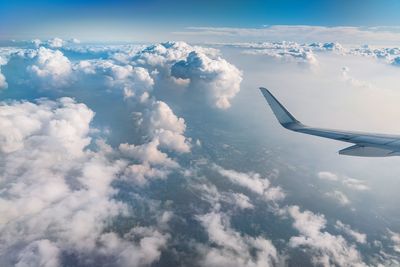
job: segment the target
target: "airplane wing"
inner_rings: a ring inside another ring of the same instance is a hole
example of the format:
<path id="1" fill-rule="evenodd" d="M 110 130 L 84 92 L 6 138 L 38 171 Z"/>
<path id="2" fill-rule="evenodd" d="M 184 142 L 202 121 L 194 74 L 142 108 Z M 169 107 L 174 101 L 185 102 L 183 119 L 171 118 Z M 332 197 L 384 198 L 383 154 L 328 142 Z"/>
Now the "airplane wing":
<path id="1" fill-rule="evenodd" d="M 326 129 L 310 127 L 303 124 L 296 119 L 265 87 L 260 89 L 267 101 L 280 124 L 287 129 L 293 131 L 341 141 L 355 144 L 338 152 L 342 155 L 368 157 L 377 157 L 400 156 L 400 135 L 396 135 L 378 134 L 358 132 Z"/>

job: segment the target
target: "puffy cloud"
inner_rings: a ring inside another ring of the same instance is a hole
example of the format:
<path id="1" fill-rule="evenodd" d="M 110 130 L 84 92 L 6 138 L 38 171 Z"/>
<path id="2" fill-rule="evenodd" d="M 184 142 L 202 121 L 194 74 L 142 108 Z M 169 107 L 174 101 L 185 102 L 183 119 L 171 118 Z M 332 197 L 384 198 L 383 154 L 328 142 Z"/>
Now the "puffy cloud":
<path id="1" fill-rule="evenodd" d="M 293 247 L 300 247 L 309 249 L 312 254 L 312 259 L 315 265 L 330 266 L 334 265 L 343 266 L 367 266 L 362 260 L 360 253 L 356 249 L 354 245 L 349 245 L 345 239 L 341 236 L 336 236 L 322 230 L 326 227 L 326 218 L 322 215 L 315 214 L 307 210 L 302 212 L 298 206 L 289 206 L 288 211 L 289 215 L 294 219 L 293 226 L 299 231 L 300 236 L 291 237 L 288 244 Z"/>
<path id="2" fill-rule="evenodd" d="M 366 185 L 365 181 L 359 180 L 354 178 L 344 177 L 343 181 L 342 181 L 344 185 L 345 185 L 351 189 L 359 191 L 365 191 L 371 189 Z"/>
<path id="3" fill-rule="evenodd" d="M 190 93 L 198 95 L 204 95 L 213 106 L 224 109 L 229 107 L 231 99 L 239 92 L 242 79 L 242 74 L 236 67 L 220 57 L 215 49 L 208 49 L 195 46 L 191 46 L 183 42 L 168 42 L 147 47 L 129 58 L 133 65 L 134 64 L 161 71 L 160 75 L 165 75 L 166 77 L 175 78 L 174 81 L 179 84 L 183 80 L 187 80 Z"/>
<path id="4" fill-rule="evenodd" d="M 216 107 L 224 109 L 229 107 L 231 101 L 239 91 L 242 78 L 242 73 L 234 66 L 218 55 L 218 50 L 191 46 L 183 42 L 171 42 L 144 47 L 136 47 L 124 52 L 123 46 L 110 49 L 106 47 L 100 48 L 96 53 L 107 53 L 106 59 L 93 59 L 77 61 L 72 63 L 61 51 L 52 49 L 61 47 L 62 40 L 55 38 L 48 42 L 49 46 L 40 46 L 35 49 L 27 49 L 16 54 L 24 59 L 31 74 L 41 82 L 41 87 L 52 88 L 63 87 L 69 83 L 74 84 L 86 77 L 80 75 L 95 75 L 109 87 L 122 89 L 125 98 L 140 97 L 145 92 L 151 91 L 158 81 L 161 85 L 166 81 L 180 87 L 186 87 L 187 93 L 193 95 L 197 99 L 207 101 Z M 66 51 L 79 51 L 79 47 L 73 46 L 62 48 Z M 84 49 L 81 53 L 88 53 Z"/>
<path id="5" fill-rule="evenodd" d="M 59 248 L 54 244 L 50 241 L 46 239 L 42 240 L 35 241 L 30 244 L 21 252 L 19 256 L 18 261 L 15 265 L 17 267 L 40 266 L 47 267 L 56 267 L 60 266 L 59 253 Z"/>
<path id="6" fill-rule="evenodd" d="M 0 70 L 0 89 L 6 89 L 8 86 L 8 82 L 7 84 L 6 80 L 5 76 L 1 73 L 1 68 Z"/>
<path id="7" fill-rule="evenodd" d="M 354 230 L 348 225 L 347 224 L 343 224 L 341 221 L 337 221 L 335 225 L 335 228 L 342 231 L 346 234 L 353 238 L 355 241 L 361 244 L 365 244 L 367 239 L 367 235 Z"/>
<path id="8" fill-rule="evenodd" d="M 241 193 L 231 192 L 223 192 L 219 191 L 215 185 L 203 183 L 204 184 L 197 184 L 191 185 L 194 189 L 200 193 L 202 199 L 206 201 L 211 204 L 211 205 L 214 210 L 218 210 L 221 208 L 221 204 L 223 203 L 231 205 L 241 210 L 248 209 L 253 209 L 254 207 L 249 197 Z"/>
<path id="9" fill-rule="evenodd" d="M 345 206 L 350 204 L 350 201 L 346 195 L 342 192 L 338 190 L 333 190 L 335 191 L 325 193 L 325 195 L 334 199 L 338 201 L 341 205 Z"/>
<path id="10" fill-rule="evenodd" d="M 179 164 L 168 156 L 168 154 L 159 150 L 162 148 L 180 153 L 186 153 L 190 151 L 190 141 L 184 135 L 186 127 L 184 119 L 177 117 L 166 103 L 161 101 L 156 101 L 152 98 L 147 98 L 144 102 L 144 111 L 137 114 L 139 117 L 139 125 L 145 129 L 151 141 L 139 145 L 127 144 L 121 144 L 118 149 L 126 156 L 136 160 L 140 164 L 133 164 L 128 167 L 125 172 L 124 177 L 133 181 L 139 185 L 143 185 L 147 184 L 149 180 L 156 179 L 165 179 L 171 170 L 179 167 Z"/>
<path id="11" fill-rule="evenodd" d="M 393 59 L 391 63 L 393 64 L 391 65 L 399 66 L 400 64 L 400 57 L 396 57 L 394 58 Z"/>
<path id="12" fill-rule="evenodd" d="M 89 124 L 95 114 L 83 104 L 77 104 L 70 98 L 61 98 L 58 103 L 44 100 L 36 104 L 28 102 L 17 103 L 13 105 L 6 105 L 4 104 L 0 106 L 0 114 L 1 118 L 0 123 L 1 127 L 0 132 L 0 150 L 4 153 L 10 153 L 25 148 L 34 148 L 39 144 L 57 144 L 56 148 L 63 148 L 68 154 L 75 155 L 81 155 L 83 148 L 89 144 L 90 140 L 87 136 L 89 129 Z M 51 150 L 53 149 L 50 145 L 47 149 Z M 46 135 L 49 138 L 45 139 Z"/>
<path id="13" fill-rule="evenodd" d="M 39 39 L 34 39 L 30 42 L 36 47 L 39 47 L 42 43 L 43 42 Z"/>
<path id="14" fill-rule="evenodd" d="M 340 179 L 339 178 L 336 174 L 330 172 L 324 171 L 320 171 L 322 172 L 318 172 L 317 175 L 320 179 L 332 181 L 336 181 Z"/>
<path id="15" fill-rule="evenodd" d="M 368 45 L 364 45 L 355 47 L 344 47 L 339 43 L 335 42 L 319 43 L 321 42 L 304 43 L 290 42 L 285 41 L 281 42 L 266 42 L 244 43 L 223 43 L 218 45 L 237 47 L 243 49 L 243 54 L 256 55 L 264 55 L 290 62 L 305 63 L 312 67 L 316 67 L 320 64 L 317 58 L 319 53 L 330 52 L 338 55 L 347 56 L 359 56 L 377 59 L 394 66 L 400 65 L 400 48 L 396 47 L 384 47 L 372 48 Z M 351 85 L 357 87 L 374 88 L 370 83 L 356 79 L 350 76 L 348 67 L 342 67 L 342 74 L 343 80 L 347 82 Z"/>
<path id="16" fill-rule="evenodd" d="M 80 44 L 81 42 L 79 39 L 75 38 L 70 38 L 72 39 L 68 40 L 70 43 L 75 44 Z"/>
<path id="17" fill-rule="evenodd" d="M 391 47 L 393 48 L 387 47 L 371 48 L 371 47 L 367 45 L 363 45 L 363 46 L 351 49 L 347 52 L 348 54 L 373 58 L 379 59 L 387 62 L 393 65 L 397 65 L 397 58 L 400 54 L 400 49 L 397 47 Z"/>
<path id="18" fill-rule="evenodd" d="M 158 129 L 162 129 L 174 132 L 181 133 L 185 131 L 186 126 L 183 118 L 178 118 L 172 111 L 166 103 L 161 101 L 157 101 L 153 104 L 153 108 L 149 118 L 150 126 L 153 131 L 157 131 Z"/>
<path id="19" fill-rule="evenodd" d="M 246 54 L 257 55 L 264 55 L 280 59 L 287 61 L 292 61 L 300 63 L 305 63 L 311 66 L 318 66 L 318 61 L 313 51 L 312 47 L 305 45 L 301 45 L 297 43 L 293 42 L 282 42 L 270 43 L 262 43 L 250 44 L 252 43 L 244 44 L 237 44 L 236 46 L 249 48 L 253 48 L 250 50 L 245 50 L 242 52 Z"/>
<path id="20" fill-rule="evenodd" d="M 165 165 L 173 167 L 176 167 L 177 165 L 175 162 L 168 158 L 167 154 L 162 152 L 158 149 L 159 143 L 157 140 L 156 140 L 140 145 L 134 146 L 136 145 L 121 144 L 119 148 L 125 155 L 133 158 L 140 161 L 156 165 Z"/>
<path id="21" fill-rule="evenodd" d="M 159 231 L 150 227 L 135 227 L 128 233 L 124 235 L 124 239 L 121 239 L 117 234 L 112 232 L 103 234 L 98 242 L 102 245 L 99 249 L 100 253 L 107 256 L 118 255 L 117 259 L 113 264 L 120 266 L 148 266 L 159 259 L 161 255 L 161 251 L 166 245 L 169 235 L 160 233 Z"/>
<path id="22" fill-rule="evenodd" d="M 146 122 L 151 135 L 159 141 L 160 146 L 167 148 L 180 153 L 185 153 L 190 151 L 190 145 L 188 141 L 183 134 L 186 128 L 185 122 L 183 118 L 178 118 L 166 103 L 161 101 L 155 101 L 150 104 L 149 110 L 145 117 Z"/>
<path id="23" fill-rule="evenodd" d="M 140 65 L 143 65 L 149 67 L 157 67 L 157 69 L 165 67 L 169 68 L 178 61 L 183 60 L 193 51 L 200 53 L 209 55 L 210 57 L 214 57 L 218 54 L 217 50 L 209 48 L 205 48 L 197 46 L 192 46 L 184 42 L 165 42 L 167 43 L 162 43 L 148 46 L 144 48 L 130 56 L 130 61 Z"/>
<path id="24" fill-rule="evenodd" d="M 229 179 L 231 182 L 246 188 L 251 191 L 261 196 L 268 201 L 277 201 L 282 200 L 285 196 L 285 194 L 280 187 L 274 187 L 270 185 L 270 181 L 266 178 L 262 178 L 259 173 L 245 173 L 237 172 L 233 170 L 226 170 L 219 166 L 215 165 L 214 169 L 218 171 L 220 175 L 221 175 Z"/>
<path id="25" fill-rule="evenodd" d="M 119 147 L 120 151 L 126 156 L 138 161 L 141 164 L 133 164 L 128 167 L 125 172 L 124 177 L 133 181 L 139 185 L 143 185 L 147 184 L 149 180 L 156 179 L 165 179 L 171 170 L 179 167 L 179 164 L 173 160 L 165 153 L 159 149 L 164 148 L 181 153 L 186 153 L 190 151 L 190 143 L 184 135 L 186 127 L 184 120 L 176 116 L 166 103 L 150 99 L 146 105 L 146 115 L 140 114 L 142 120 L 140 124 L 148 131 L 151 141 L 140 145 L 122 144 Z"/>
<path id="26" fill-rule="evenodd" d="M 235 205 L 239 207 L 241 209 L 253 209 L 254 207 L 254 206 L 250 201 L 249 197 L 241 193 L 233 193 L 231 196 Z"/>
<path id="27" fill-rule="evenodd" d="M 185 60 L 182 60 L 174 64 L 171 69 L 171 75 L 174 77 L 184 79 L 189 79 L 192 85 L 200 90 L 204 90 L 208 91 L 208 96 L 211 102 L 218 108 L 225 109 L 230 107 L 230 100 L 239 92 L 242 79 L 242 74 L 236 67 L 220 57 L 212 58 L 205 54 L 194 51 L 189 54 Z"/>
<path id="28" fill-rule="evenodd" d="M 58 88 L 66 85 L 69 81 L 70 75 L 72 71 L 72 67 L 71 63 L 68 58 L 64 56 L 62 52 L 57 50 L 53 50 L 43 47 L 41 47 L 31 55 L 33 62 L 28 68 L 31 74 L 40 81 L 42 82 L 42 85 Z"/>
<path id="29" fill-rule="evenodd" d="M 231 228 L 229 217 L 225 214 L 214 211 L 206 214 L 197 216 L 197 218 L 208 234 L 209 242 L 213 245 L 209 247 L 200 246 L 199 251 L 204 255 L 200 262 L 201 266 L 216 266 L 220 267 L 227 266 L 246 266 L 250 267 L 261 266 L 273 266 L 278 260 L 278 254 L 276 249 L 270 241 L 262 237 L 253 237 L 246 235 L 240 233 Z"/>
<path id="30" fill-rule="evenodd" d="M 400 234 L 395 232 L 393 232 L 389 230 L 388 231 L 390 235 L 390 238 L 393 243 L 393 248 L 396 252 L 400 253 Z"/>
<path id="31" fill-rule="evenodd" d="M 96 75 L 100 77 L 105 80 L 105 84 L 112 88 L 118 88 L 124 90 L 125 94 L 125 97 L 132 97 L 143 92 L 152 90 L 154 84 L 154 80 L 150 75 L 147 69 L 140 67 L 134 67 L 130 65 L 120 65 L 110 60 L 83 60 L 78 63 L 74 66 L 75 70 L 80 71 L 85 74 L 92 75 Z"/>
<path id="32" fill-rule="evenodd" d="M 340 43 L 334 42 L 329 42 L 327 43 L 312 43 L 307 46 L 311 47 L 313 50 L 328 51 L 334 51 L 340 53 L 344 52 L 345 50 L 345 49 Z"/>
<path id="33" fill-rule="evenodd" d="M 142 186 L 147 185 L 149 181 L 157 179 L 166 179 L 168 175 L 171 171 L 170 168 L 160 168 L 152 167 L 149 163 L 145 162 L 144 163 L 136 164 L 132 164 L 127 167 L 124 172 L 124 178 L 130 181 L 132 181 L 137 185 Z M 169 164 L 171 164 L 175 165 L 177 164 L 169 159 L 167 159 Z"/>
<path id="34" fill-rule="evenodd" d="M 120 237 L 111 231 L 105 231 L 111 219 L 119 215 L 125 215 L 129 212 L 127 205 L 114 199 L 117 191 L 112 185 L 129 163 L 125 160 L 116 158 L 112 149 L 103 143 L 97 143 L 97 153 L 87 148 L 90 142 L 90 123 L 94 114 L 86 105 L 77 103 L 69 98 L 62 98 L 57 101 L 41 100 L 37 103 L 21 102 L 1 103 L 0 108 L 0 146 L 1 150 L 0 173 L 2 188 L 0 195 L 0 260 L 6 266 L 58 266 L 66 254 L 78 257 L 84 257 L 86 262 L 94 261 L 96 257 L 102 256 L 105 265 L 108 261 L 121 266 L 128 266 L 132 264 L 136 266 L 147 265 L 159 259 L 161 249 L 165 246 L 168 236 L 152 228 L 133 227 L 126 236 Z"/>
<path id="35" fill-rule="evenodd" d="M 55 38 L 48 40 L 47 43 L 51 48 L 60 48 L 64 45 L 65 41 L 60 38 L 55 37 Z"/>
<path id="36" fill-rule="evenodd" d="M 6 81 L 6 77 L 2 74 L 1 70 L 1 66 L 4 65 L 6 65 L 8 60 L 6 59 L 4 55 L 1 55 L 1 49 L 0 52 L 0 89 L 6 89 L 8 87 L 8 83 Z"/>

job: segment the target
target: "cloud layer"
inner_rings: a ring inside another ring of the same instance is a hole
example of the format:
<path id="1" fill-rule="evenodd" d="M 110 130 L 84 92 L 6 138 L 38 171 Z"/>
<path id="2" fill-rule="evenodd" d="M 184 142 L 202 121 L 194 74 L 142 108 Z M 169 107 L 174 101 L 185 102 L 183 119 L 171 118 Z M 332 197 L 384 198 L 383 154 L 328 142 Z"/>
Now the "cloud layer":
<path id="1" fill-rule="evenodd" d="M 213 48 L 196 46 L 181 42 L 172 42 L 150 45 L 87 45 L 55 38 L 44 42 L 37 40 L 12 48 L 0 48 L 2 94 L 6 100 L 0 104 L 0 218 L 0 260 L 6 266 L 111 266 L 187 265 L 202 266 L 275 266 L 293 264 L 324 265 L 363 266 L 370 263 L 387 263 L 398 246 L 397 234 L 385 228 L 386 239 L 377 237 L 351 217 L 361 214 L 357 205 L 372 194 L 375 184 L 364 176 L 352 174 L 365 180 L 354 179 L 333 167 L 315 174 L 318 164 L 310 172 L 301 159 L 291 160 L 287 151 L 296 150 L 272 143 L 274 128 L 253 129 L 260 126 L 261 103 L 264 112 L 265 104 L 258 96 L 252 99 L 253 82 L 264 81 L 250 71 L 259 70 L 263 77 L 284 69 L 284 77 L 294 69 L 299 76 L 326 71 L 326 59 L 376 57 L 367 55 L 367 47 L 349 48 L 333 42 L 321 43 L 268 42 L 215 45 L 238 57 L 233 61 L 242 68 L 244 59 L 251 65 L 247 74 L 227 60 L 225 53 Z M 355 87 L 359 81 L 356 67 L 336 68 L 337 80 Z M 256 64 L 255 58 L 266 64 L 267 72 Z M 396 69 L 389 60 L 383 59 L 386 67 Z M 293 74 L 293 84 L 299 85 L 297 76 Z M 398 53 L 386 51 L 392 58 Z M 288 82 L 279 76 L 279 83 Z"/>

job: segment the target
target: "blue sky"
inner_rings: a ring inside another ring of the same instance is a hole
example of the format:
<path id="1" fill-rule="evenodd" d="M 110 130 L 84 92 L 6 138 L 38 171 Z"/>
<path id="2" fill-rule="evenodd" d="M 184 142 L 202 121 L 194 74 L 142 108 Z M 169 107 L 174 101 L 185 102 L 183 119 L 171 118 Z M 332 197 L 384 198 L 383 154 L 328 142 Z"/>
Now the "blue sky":
<path id="1" fill-rule="evenodd" d="M 397 14 L 400 9 L 400 2 L 393 0 L 384 1 L 364 0 L 341 0 L 333 1 L 321 0 L 295 1 L 291 0 L 275 1 L 268 0 L 232 1 L 223 0 L 219 1 L 203 0 L 184 1 L 180 0 L 172 1 L 150 0 L 146 1 L 128 0 L 117 0 L 113 1 L 99 0 L 70 1 L 60 0 L 40 0 L 36 1 L 18 0 L 0 0 L 0 32 L 2 39 L 13 38 L 17 39 L 30 38 L 34 36 L 45 38 L 55 34 L 60 36 L 93 31 L 103 31 L 109 35 L 111 30 L 124 28 L 126 34 L 143 31 L 152 31 L 155 35 L 158 31 L 177 30 L 190 26 L 239 27 L 260 27 L 264 25 L 308 25 L 331 26 L 399 26 L 400 19 Z"/>

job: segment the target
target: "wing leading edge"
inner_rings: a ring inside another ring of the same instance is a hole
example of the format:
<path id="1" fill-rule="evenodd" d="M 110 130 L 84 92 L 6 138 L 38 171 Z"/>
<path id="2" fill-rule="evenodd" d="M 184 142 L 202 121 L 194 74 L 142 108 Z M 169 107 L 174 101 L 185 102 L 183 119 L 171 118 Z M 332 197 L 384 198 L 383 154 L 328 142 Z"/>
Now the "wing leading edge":
<path id="1" fill-rule="evenodd" d="M 265 88 L 261 87 L 260 89 L 280 124 L 287 129 L 297 132 L 336 140 L 355 144 L 338 152 L 342 155 L 368 157 L 377 157 L 400 156 L 400 135 L 394 135 L 378 134 L 358 132 L 316 128 L 307 126 L 298 121 L 269 91 Z"/>

